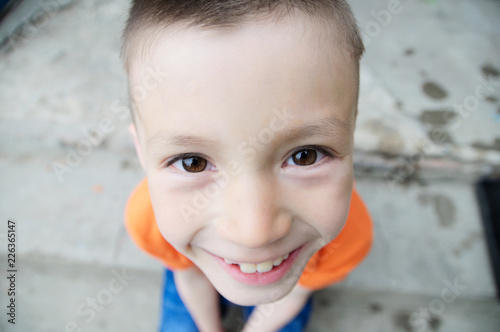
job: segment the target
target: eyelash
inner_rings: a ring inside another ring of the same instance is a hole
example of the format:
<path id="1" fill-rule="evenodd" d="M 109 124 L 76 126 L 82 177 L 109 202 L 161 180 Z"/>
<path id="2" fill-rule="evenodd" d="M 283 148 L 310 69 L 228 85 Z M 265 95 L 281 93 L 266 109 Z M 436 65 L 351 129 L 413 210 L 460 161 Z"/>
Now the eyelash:
<path id="1" fill-rule="evenodd" d="M 291 157 L 299 152 L 307 150 L 314 150 L 323 154 L 331 159 L 337 159 L 334 155 L 322 147 L 313 145 L 304 146 L 297 148 L 290 152 L 283 163 L 283 164 L 287 162 Z M 167 168 L 171 166 L 178 161 L 183 159 L 196 158 L 202 158 L 208 161 L 207 157 L 201 154 L 191 153 L 183 153 L 175 156 L 166 163 L 164 167 Z M 303 168 L 316 165 L 318 161 L 315 161 L 315 163 L 311 165 L 305 166 L 297 166 Z M 187 173 L 194 173 L 190 172 L 184 171 Z M 206 172 L 205 171 L 199 172 L 201 173 Z"/>
<path id="2" fill-rule="evenodd" d="M 304 146 L 297 148 L 290 153 L 283 164 L 287 161 L 293 156 L 299 152 L 307 150 L 314 150 L 321 153 L 327 157 L 331 159 L 336 159 L 336 156 L 335 156 L 324 148 L 320 147 L 322 146 L 308 145 L 310 146 Z M 321 160 L 314 161 L 314 164 L 306 166 L 297 166 L 302 168 L 311 167 L 315 166 Z M 296 165 L 291 165 L 294 166 Z"/>
<path id="3" fill-rule="evenodd" d="M 192 153 L 185 153 L 175 156 L 171 159 L 165 164 L 165 168 L 167 168 L 169 167 L 176 162 L 183 159 L 194 158 L 202 158 L 208 161 L 208 158 L 205 156 L 200 154 Z"/>

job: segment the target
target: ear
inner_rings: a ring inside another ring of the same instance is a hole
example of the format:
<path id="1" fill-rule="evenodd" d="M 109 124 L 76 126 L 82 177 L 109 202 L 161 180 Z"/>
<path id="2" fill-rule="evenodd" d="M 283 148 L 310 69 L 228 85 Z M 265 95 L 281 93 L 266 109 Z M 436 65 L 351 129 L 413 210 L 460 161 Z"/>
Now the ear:
<path id="1" fill-rule="evenodd" d="M 146 170 L 144 161 L 143 156 L 142 149 L 139 142 L 136 126 L 133 122 L 129 127 L 129 131 L 133 138 L 136 152 L 141 165 L 144 171 Z"/>

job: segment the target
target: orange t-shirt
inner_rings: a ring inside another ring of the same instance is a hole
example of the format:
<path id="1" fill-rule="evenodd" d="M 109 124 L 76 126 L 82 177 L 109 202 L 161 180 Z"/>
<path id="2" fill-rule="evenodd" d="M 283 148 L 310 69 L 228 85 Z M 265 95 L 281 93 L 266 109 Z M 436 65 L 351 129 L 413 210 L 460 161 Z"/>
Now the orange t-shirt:
<path id="1" fill-rule="evenodd" d="M 317 290 L 344 279 L 363 259 L 368 254 L 373 238 L 373 234 L 371 218 L 363 202 L 355 190 L 353 190 L 350 209 L 347 221 L 343 229 L 336 238 L 313 255 L 307 264 L 299 280 L 299 285 L 312 290 Z M 132 239 L 139 247 L 159 260 L 170 269 L 184 269 L 194 265 L 191 261 L 171 246 L 163 237 L 158 229 L 150 198 L 146 178 L 135 189 L 129 198 L 125 210 L 125 220 L 126 228 Z"/>

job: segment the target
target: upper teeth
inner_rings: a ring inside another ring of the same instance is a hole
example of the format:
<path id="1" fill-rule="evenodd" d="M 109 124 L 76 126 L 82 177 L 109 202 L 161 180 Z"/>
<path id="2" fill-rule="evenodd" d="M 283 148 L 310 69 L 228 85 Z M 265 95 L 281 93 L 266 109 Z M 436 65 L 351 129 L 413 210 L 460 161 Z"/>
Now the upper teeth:
<path id="1" fill-rule="evenodd" d="M 253 273 L 258 272 L 262 273 L 271 271 L 273 267 L 274 266 L 278 266 L 285 260 L 289 257 L 289 253 L 284 255 L 285 256 L 279 257 L 273 261 L 267 261 L 256 264 L 252 263 L 238 263 L 231 261 L 227 259 L 224 259 L 227 264 L 235 264 L 239 265 L 240 269 L 243 273 Z"/>

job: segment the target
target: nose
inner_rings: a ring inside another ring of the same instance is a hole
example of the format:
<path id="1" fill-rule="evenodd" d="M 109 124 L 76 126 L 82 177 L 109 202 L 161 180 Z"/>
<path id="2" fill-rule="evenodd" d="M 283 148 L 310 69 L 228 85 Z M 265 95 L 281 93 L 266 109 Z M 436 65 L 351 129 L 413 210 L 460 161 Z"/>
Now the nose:
<path id="1" fill-rule="evenodd" d="M 218 233 L 224 238 L 234 243 L 253 249 L 263 248 L 276 241 L 284 237 L 289 233 L 291 226 L 291 217 L 290 213 L 281 208 L 279 202 L 279 194 L 274 181 L 265 176 L 248 177 L 234 180 L 224 195 L 223 209 L 224 211 L 216 223 Z"/>

